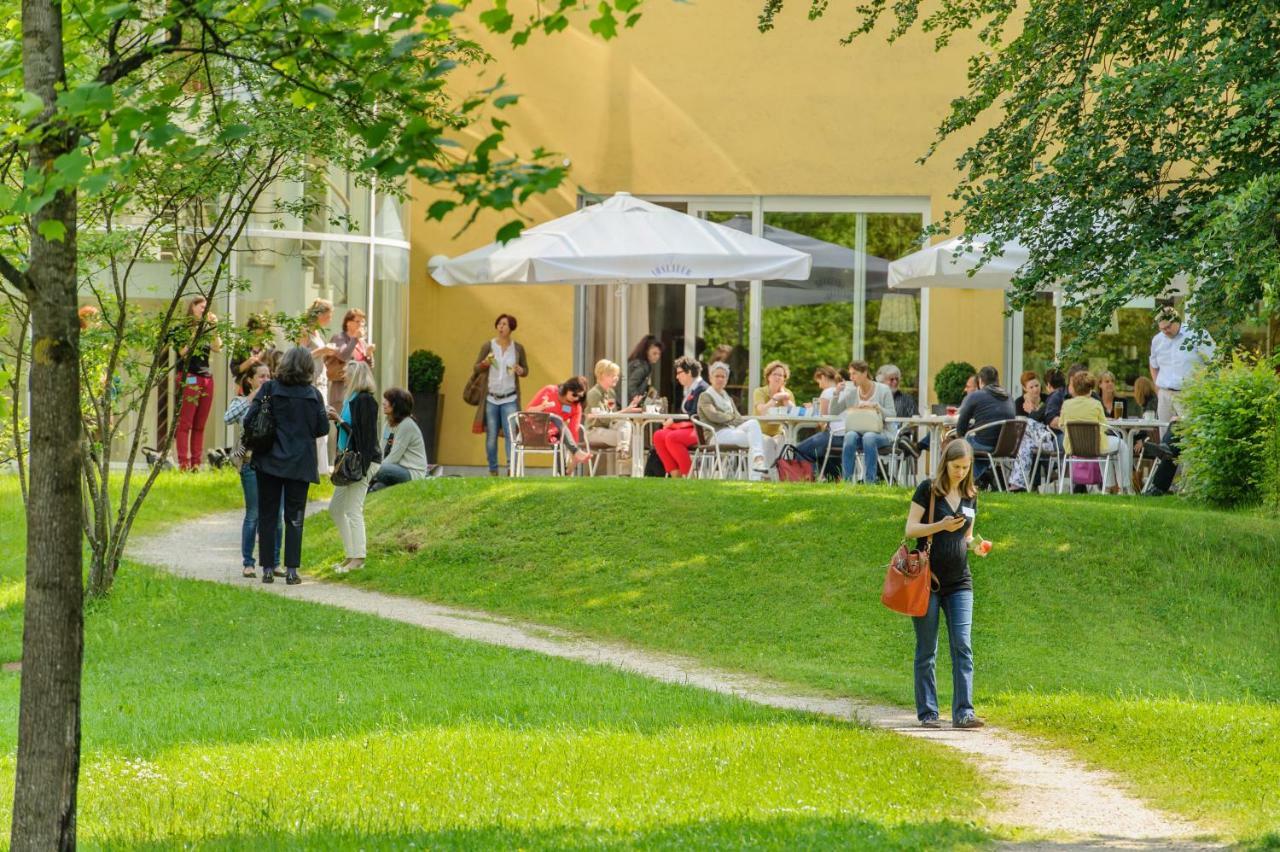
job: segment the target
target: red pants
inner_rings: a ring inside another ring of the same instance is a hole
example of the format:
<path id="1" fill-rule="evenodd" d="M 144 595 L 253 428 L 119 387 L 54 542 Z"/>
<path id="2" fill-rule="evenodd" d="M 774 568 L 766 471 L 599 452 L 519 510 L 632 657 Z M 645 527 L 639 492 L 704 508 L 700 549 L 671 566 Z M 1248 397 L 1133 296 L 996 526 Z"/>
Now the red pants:
<path id="1" fill-rule="evenodd" d="M 196 469 L 202 461 L 205 427 L 212 407 L 213 377 L 192 375 L 177 372 L 176 379 L 181 396 L 180 409 L 175 437 L 179 465 L 182 470 Z"/>
<path id="2" fill-rule="evenodd" d="M 698 444 L 697 430 L 690 423 L 678 423 L 670 427 L 660 429 L 653 434 L 652 443 L 668 474 L 677 470 L 683 476 L 687 476 L 691 469 L 691 459 L 689 450 Z"/>

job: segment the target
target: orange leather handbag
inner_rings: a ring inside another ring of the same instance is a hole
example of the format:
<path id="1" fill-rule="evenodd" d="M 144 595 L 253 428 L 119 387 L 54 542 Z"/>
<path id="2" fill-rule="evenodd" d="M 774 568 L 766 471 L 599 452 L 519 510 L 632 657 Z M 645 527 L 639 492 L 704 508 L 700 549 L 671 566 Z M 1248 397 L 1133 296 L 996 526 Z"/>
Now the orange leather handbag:
<path id="1" fill-rule="evenodd" d="M 929 563 L 932 538 L 930 534 L 923 550 L 908 549 L 908 541 L 904 538 L 888 564 L 881 597 L 882 603 L 888 608 L 909 616 L 924 616 L 928 610 L 930 594 L 937 586 L 937 581 L 930 569 Z M 930 499 L 929 516 L 931 523 L 934 515 L 935 498 L 931 491 Z"/>

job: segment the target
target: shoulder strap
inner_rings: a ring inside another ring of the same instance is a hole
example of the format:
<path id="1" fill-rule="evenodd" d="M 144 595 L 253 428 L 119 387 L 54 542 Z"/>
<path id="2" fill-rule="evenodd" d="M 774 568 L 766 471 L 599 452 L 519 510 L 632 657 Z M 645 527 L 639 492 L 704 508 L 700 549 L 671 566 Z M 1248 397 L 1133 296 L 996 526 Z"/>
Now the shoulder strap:
<path id="1" fill-rule="evenodd" d="M 933 490 L 931 482 L 930 489 L 929 523 L 934 523 L 934 518 L 935 502 L 936 496 Z M 931 533 L 926 540 L 926 551 L 931 551 L 931 549 L 933 534 Z"/>

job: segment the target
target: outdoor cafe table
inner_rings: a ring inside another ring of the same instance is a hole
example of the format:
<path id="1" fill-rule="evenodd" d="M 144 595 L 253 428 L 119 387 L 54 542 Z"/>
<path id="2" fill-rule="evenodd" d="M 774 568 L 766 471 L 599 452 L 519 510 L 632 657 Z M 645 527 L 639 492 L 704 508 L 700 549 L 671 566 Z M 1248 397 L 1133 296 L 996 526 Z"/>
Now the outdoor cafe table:
<path id="1" fill-rule="evenodd" d="M 927 429 L 930 435 L 929 462 L 925 469 L 926 476 L 934 467 L 933 461 L 941 446 L 945 430 L 956 425 L 958 418 L 954 415 L 938 415 L 930 414 L 907 417 L 900 417 L 896 416 L 887 418 L 887 422 L 900 424 L 900 428 L 905 427 L 921 427 Z"/>
<path id="2" fill-rule="evenodd" d="M 1123 418 L 1119 419 L 1107 419 L 1108 426 L 1121 434 L 1126 446 L 1132 449 L 1134 445 L 1134 438 L 1137 433 L 1153 429 L 1162 435 L 1169 425 L 1169 421 L 1138 418 Z M 1119 477 L 1123 493 L 1134 493 L 1131 475 Z"/>
<path id="3" fill-rule="evenodd" d="M 840 420 L 844 415 L 837 415 L 803 414 L 771 413 L 762 415 L 756 415 L 749 418 L 757 421 L 761 424 L 776 424 L 781 425 L 785 443 L 798 444 L 798 433 L 801 428 L 808 426 L 817 428 Z"/>
<path id="4" fill-rule="evenodd" d="M 650 424 L 664 422 L 669 419 L 675 421 L 684 421 L 689 419 L 688 415 L 659 412 L 640 411 L 636 412 L 605 412 L 584 414 L 585 420 L 608 423 L 622 421 L 632 422 L 633 426 L 631 464 L 633 477 L 643 477 L 645 457 L 644 452 L 644 429 Z"/>

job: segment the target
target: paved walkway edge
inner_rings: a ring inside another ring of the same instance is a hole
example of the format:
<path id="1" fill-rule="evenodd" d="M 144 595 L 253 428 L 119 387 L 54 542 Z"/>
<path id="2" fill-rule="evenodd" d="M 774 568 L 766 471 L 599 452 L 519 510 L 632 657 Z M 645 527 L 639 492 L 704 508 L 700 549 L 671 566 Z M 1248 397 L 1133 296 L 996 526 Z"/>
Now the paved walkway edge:
<path id="1" fill-rule="evenodd" d="M 518 621 L 489 613 L 447 606 L 304 578 L 302 585 L 267 584 L 241 577 L 239 549 L 240 512 L 207 516 L 160 535 L 136 538 L 129 547 L 129 557 L 182 577 L 222 583 L 378 616 L 461 638 L 596 665 L 605 665 L 653 679 L 732 695 L 758 704 L 854 721 L 950 747 L 973 759 L 1004 792 L 1000 808 L 989 815 L 990 821 L 1045 836 L 1068 837 L 1071 848 L 1193 849 L 1217 847 L 1192 840 L 1207 833 L 1179 817 L 1157 811 L 1124 790 L 1116 778 L 1106 771 L 1088 768 L 1060 750 L 1032 738 L 992 726 L 979 731 L 920 728 L 909 710 L 850 699 L 800 693 L 789 687 L 749 675 L 705 666 L 696 660 L 598 640 L 556 628 Z M 1060 842 L 1021 844 L 1026 848 L 1064 848 Z M 322 504 L 312 504 L 310 513 L 324 508 Z"/>

